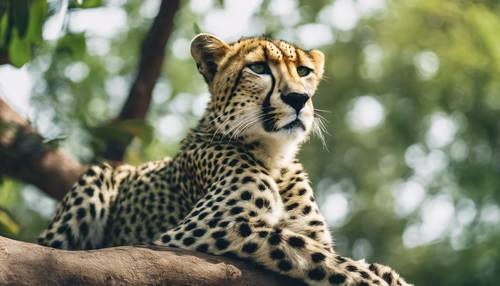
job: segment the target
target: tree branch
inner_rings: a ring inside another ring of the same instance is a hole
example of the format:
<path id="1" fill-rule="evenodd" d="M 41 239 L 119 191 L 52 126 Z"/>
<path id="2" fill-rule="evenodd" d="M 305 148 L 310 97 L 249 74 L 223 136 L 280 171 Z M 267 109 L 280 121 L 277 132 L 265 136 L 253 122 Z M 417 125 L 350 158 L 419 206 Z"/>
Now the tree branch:
<path id="1" fill-rule="evenodd" d="M 174 17 L 180 6 L 180 0 L 162 0 L 160 8 L 145 39 L 142 44 L 139 67 L 137 75 L 132 85 L 127 99 L 118 117 L 114 119 L 112 123 L 134 119 L 145 119 L 148 110 L 151 102 L 152 92 L 164 61 L 165 47 L 173 29 L 174 23 Z M 103 157 L 108 160 L 115 161 L 122 161 L 125 151 L 127 147 L 133 139 L 132 134 L 123 140 L 117 141 L 111 140 L 107 142 Z"/>
<path id="2" fill-rule="evenodd" d="M 68 154 L 45 144 L 42 137 L 31 127 L 29 123 L 12 109 L 7 104 L 4 100 L 0 98 L 0 175 L 7 175 L 25 182 L 33 184 L 51 196 L 56 199 L 61 199 L 71 186 L 84 171 L 85 167 Z"/>
<path id="3" fill-rule="evenodd" d="M 262 269 L 251 264 L 223 257 L 213 256 L 185 250 L 163 247 L 156 247 L 152 248 L 127 246 L 88 251 L 69 251 L 59 250 L 0 237 L 0 285 L 129 285 L 153 285 L 186 286 L 190 285 L 209 286 L 229 285 L 248 286 L 300 285 L 296 281 Z"/>
<path id="4" fill-rule="evenodd" d="M 10 63 L 10 62 L 6 53 L 0 51 L 0 65 L 2 65 Z"/>

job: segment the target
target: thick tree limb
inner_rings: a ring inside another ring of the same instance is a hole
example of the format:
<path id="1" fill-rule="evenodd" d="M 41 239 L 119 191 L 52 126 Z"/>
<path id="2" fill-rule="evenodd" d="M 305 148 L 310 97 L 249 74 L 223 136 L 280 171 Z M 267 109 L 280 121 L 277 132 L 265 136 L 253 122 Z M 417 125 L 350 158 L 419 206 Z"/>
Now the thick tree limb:
<path id="1" fill-rule="evenodd" d="M 152 248 L 127 246 L 90 251 L 69 251 L 59 250 L 0 237 L 0 285 L 118 285 L 151 285 L 190 286 L 194 285 L 203 286 L 222 286 L 226 285 L 251 286 L 297 285 L 296 281 L 259 268 L 251 264 L 223 257 L 219 257 L 178 249 L 158 247 Z"/>
<path id="2" fill-rule="evenodd" d="M 159 10 L 145 39 L 142 44 L 139 67 L 136 78 L 132 85 L 127 99 L 118 117 L 114 119 L 114 123 L 133 119 L 145 119 L 148 110 L 151 102 L 152 92 L 164 61 L 165 47 L 174 25 L 174 17 L 180 6 L 180 0 L 163 0 Z M 108 160 L 115 161 L 122 161 L 126 149 L 133 137 L 128 135 L 128 138 L 124 138 L 118 142 L 111 140 L 107 143 L 103 157 Z"/>
<path id="3" fill-rule="evenodd" d="M 7 105 L 5 101 L 0 98 L 0 175 L 7 175 L 22 181 L 33 184 L 54 198 L 61 199 L 71 186 L 83 172 L 85 167 L 69 155 L 61 150 L 55 149 L 43 143 L 43 138 L 32 128 L 28 122 Z"/>

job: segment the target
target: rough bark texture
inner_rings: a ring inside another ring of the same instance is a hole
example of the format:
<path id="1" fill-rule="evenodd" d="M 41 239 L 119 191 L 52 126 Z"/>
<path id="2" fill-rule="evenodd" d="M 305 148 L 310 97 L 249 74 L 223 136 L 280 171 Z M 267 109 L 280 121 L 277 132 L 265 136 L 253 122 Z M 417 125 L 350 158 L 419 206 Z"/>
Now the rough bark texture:
<path id="1" fill-rule="evenodd" d="M 140 285 L 201 286 L 222 286 L 226 285 L 251 286 L 298 285 L 296 281 L 259 268 L 251 264 L 223 257 L 212 256 L 178 249 L 158 247 L 151 248 L 126 246 L 90 251 L 69 251 L 59 250 L 0 237 L 0 285 L 27 285 L 31 286 L 40 285 Z"/>
<path id="2" fill-rule="evenodd" d="M 113 122 L 119 122 L 129 120 L 144 120 L 151 102 L 152 93 L 157 79 L 160 74 L 161 69 L 164 59 L 165 47 L 174 25 L 174 17 L 180 6 L 180 0 L 163 0 L 158 13 L 154 20 L 148 33 L 142 44 L 140 59 L 137 75 L 132 85 L 125 103 L 119 115 Z M 131 135 L 126 138 L 121 139 L 119 142 L 111 140 L 107 143 L 103 157 L 108 160 L 115 161 L 122 161 L 126 149 L 133 137 Z"/>
<path id="3" fill-rule="evenodd" d="M 51 196 L 56 199 L 61 199 L 71 186 L 84 171 L 85 167 L 72 157 L 63 151 L 52 147 L 45 143 L 42 137 L 30 126 L 29 122 L 19 115 L 0 98 L 0 175 L 7 175 L 22 181 L 33 184 Z"/>

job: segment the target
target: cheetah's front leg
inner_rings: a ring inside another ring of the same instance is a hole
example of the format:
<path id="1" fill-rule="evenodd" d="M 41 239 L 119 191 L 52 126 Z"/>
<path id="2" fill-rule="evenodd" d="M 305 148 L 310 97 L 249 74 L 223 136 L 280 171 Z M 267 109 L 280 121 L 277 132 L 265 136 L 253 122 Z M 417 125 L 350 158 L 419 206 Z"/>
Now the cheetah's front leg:
<path id="1" fill-rule="evenodd" d="M 311 285 L 323 286 L 328 285 L 388 285 L 384 281 L 362 265 L 358 267 L 339 259 L 332 251 L 325 249 L 324 245 L 285 226 L 280 225 L 281 219 L 285 216 L 282 203 L 275 183 L 268 175 L 243 172 L 240 176 L 229 179 L 221 178 L 211 185 L 207 194 L 197 206 L 179 226 L 166 232 L 154 243 L 170 246 L 184 248 L 219 255 L 229 254 L 249 259 L 273 271 L 295 278 L 300 279 Z M 228 185 L 228 180 L 233 185 Z"/>
<path id="2" fill-rule="evenodd" d="M 307 174 L 300 163 L 296 162 L 287 168 L 283 168 L 280 173 L 279 178 L 275 178 L 276 183 L 278 184 L 279 192 L 285 206 L 288 216 L 287 225 L 291 230 L 309 237 L 321 243 L 328 249 L 332 249 L 333 245 L 333 241 L 325 219 L 321 214 L 315 199 L 314 193 L 310 185 Z"/>
<path id="3" fill-rule="evenodd" d="M 309 237 L 319 242 L 328 247 L 332 247 L 332 239 L 326 223 L 322 215 L 320 214 L 319 209 L 314 198 L 314 194 L 309 182 L 307 175 L 300 163 L 296 162 L 280 172 L 280 177 L 276 179 L 279 187 L 280 194 L 284 202 L 288 215 L 289 220 L 287 224 L 292 230 Z M 393 270 L 385 265 L 375 264 L 369 264 L 363 261 L 354 261 L 350 258 L 338 257 L 337 260 L 356 266 L 362 265 L 362 267 L 367 268 L 392 286 L 405 285 L 410 285 Z"/>

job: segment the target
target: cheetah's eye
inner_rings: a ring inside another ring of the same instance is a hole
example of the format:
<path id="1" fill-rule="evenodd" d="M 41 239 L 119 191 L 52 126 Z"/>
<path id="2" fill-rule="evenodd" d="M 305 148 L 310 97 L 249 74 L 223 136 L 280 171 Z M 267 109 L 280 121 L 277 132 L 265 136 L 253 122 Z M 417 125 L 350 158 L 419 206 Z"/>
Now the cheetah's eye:
<path id="1" fill-rule="evenodd" d="M 298 67 L 297 68 L 297 72 L 300 77 L 304 77 L 310 74 L 313 71 L 309 68 L 304 66 L 300 66 Z"/>
<path id="2" fill-rule="evenodd" d="M 248 65 L 248 66 L 254 73 L 259 74 L 269 74 L 269 68 L 266 63 L 260 62 L 256 62 L 258 63 L 253 63 Z"/>

